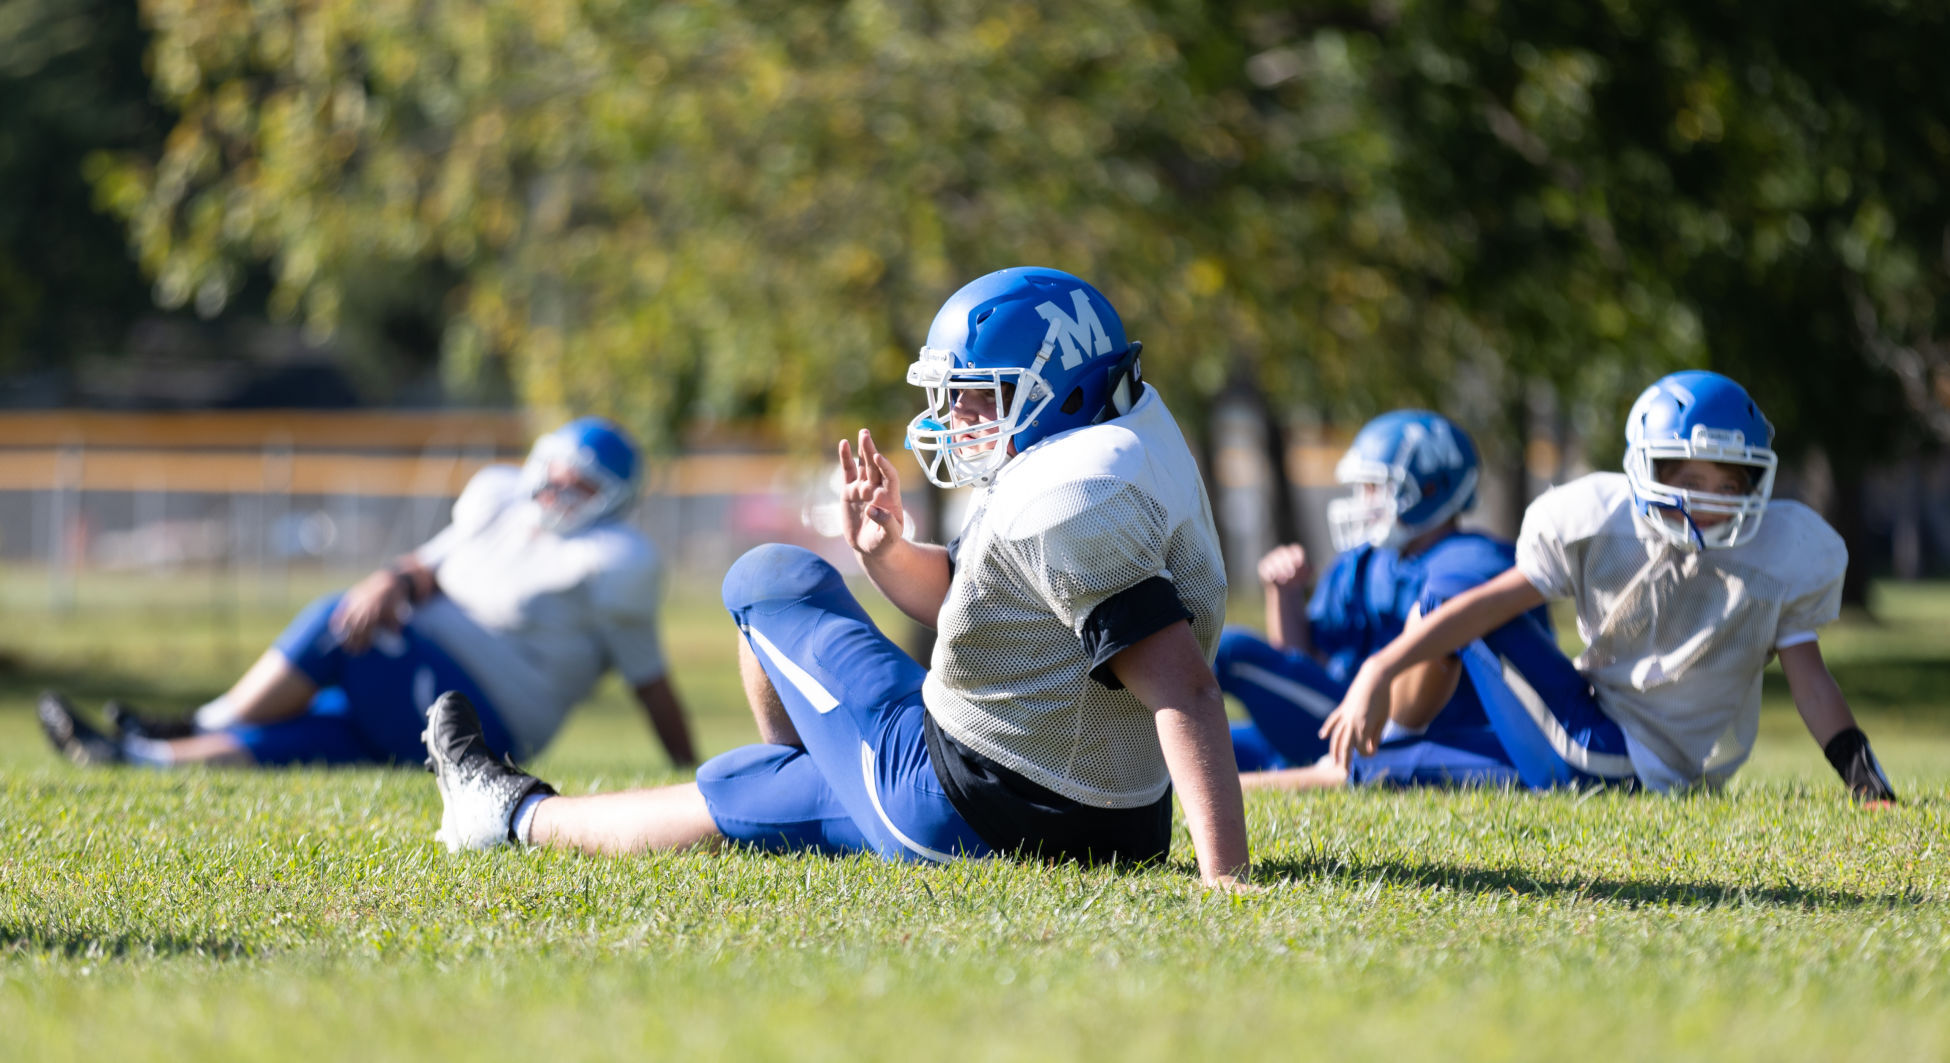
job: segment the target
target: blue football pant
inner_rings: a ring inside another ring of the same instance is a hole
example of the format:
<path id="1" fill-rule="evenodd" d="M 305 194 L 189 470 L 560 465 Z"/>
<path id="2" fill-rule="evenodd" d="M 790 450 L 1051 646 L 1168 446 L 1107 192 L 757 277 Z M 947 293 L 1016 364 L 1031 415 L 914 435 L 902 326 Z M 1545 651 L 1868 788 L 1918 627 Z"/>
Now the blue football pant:
<path id="1" fill-rule="evenodd" d="M 1252 724 L 1234 726 L 1235 756 L 1241 771 L 1312 764 L 1328 752 L 1328 745 L 1316 732 L 1344 695 L 1346 688 L 1306 654 L 1282 651 L 1246 629 L 1229 626 L 1222 632 L 1213 667 L 1222 690 L 1242 703 Z"/>
<path id="2" fill-rule="evenodd" d="M 342 595 L 334 594 L 319 598 L 300 611 L 272 647 L 320 689 L 305 713 L 292 719 L 261 725 L 241 724 L 222 729 L 236 738 L 259 764 L 420 764 L 426 755 L 421 738 L 427 709 L 441 692 L 457 689 L 478 708 L 489 746 L 498 753 L 510 750 L 512 742 L 493 705 L 475 682 L 442 648 L 406 624 L 398 634 L 382 631 L 364 653 L 352 654 L 341 643 L 328 622 Z"/>
<path id="3" fill-rule="evenodd" d="M 1558 690 L 1552 698 L 1542 697 L 1507 655 L 1498 652 L 1499 638 L 1495 632 L 1487 639 L 1473 643 L 1460 653 L 1466 673 L 1475 686 L 1492 728 L 1525 787 L 1542 790 L 1563 786 L 1632 786 L 1637 784 L 1623 733 L 1615 721 L 1606 716 L 1590 688 Z M 1521 647 L 1521 642 L 1510 641 L 1509 647 Z"/>
<path id="4" fill-rule="evenodd" d="M 1235 759 L 1240 772 L 1312 765 L 1328 753 L 1328 743 L 1317 732 L 1347 690 L 1306 654 L 1281 650 L 1243 628 L 1228 628 L 1222 635 L 1214 667 L 1222 689 L 1239 700 L 1253 722 L 1233 725 Z M 1423 735 L 1403 735 L 1384 741 L 1373 755 L 1355 757 L 1349 767 L 1349 781 L 1355 784 L 1400 786 L 1506 785 L 1518 779 L 1495 734 L 1483 726 L 1443 726 L 1439 723 Z"/>
<path id="5" fill-rule="evenodd" d="M 868 851 L 890 860 L 937 861 L 986 855 L 989 849 L 955 809 L 939 782 L 923 737 L 922 668 L 874 626 L 833 566 L 803 548 L 773 543 L 750 550 L 726 572 L 722 600 L 781 700 L 805 747 L 753 745 L 718 756 L 699 768 L 697 784 L 720 831 L 733 839 L 776 850 Z"/>

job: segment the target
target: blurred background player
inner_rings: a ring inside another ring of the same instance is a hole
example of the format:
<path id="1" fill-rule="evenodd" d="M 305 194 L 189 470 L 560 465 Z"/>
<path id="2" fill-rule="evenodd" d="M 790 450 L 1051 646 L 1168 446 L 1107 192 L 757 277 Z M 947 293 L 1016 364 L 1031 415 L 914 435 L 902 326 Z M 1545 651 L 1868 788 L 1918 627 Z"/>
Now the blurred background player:
<path id="1" fill-rule="evenodd" d="M 1253 721 L 1232 728 L 1243 784 L 1289 788 L 1383 782 L 1395 785 L 1513 782 L 1517 779 L 1456 656 L 1441 657 L 1405 671 L 1394 683 L 1395 713 L 1374 755 L 1355 757 L 1347 768 L 1323 762 L 1329 743 L 1318 733 L 1362 662 L 1429 610 L 1507 570 L 1515 559 L 1511 543 L 1458 529 L 1457 518 L 1476 503 L 1477 453 L 1467 434 L 1439 413 L 1399 409 L 1365 424 L 1335 468 L 1337 479 L 1353 489 L 1328 507 L 1334 545 L 1339 552 L 1310 598 L 1313 570 L 1300 544 L 1278 546 L 1259 562 L 1269 628 L 1264 638 L 1239 627 L 1225 630 L 1214 667 L 1223 689 L 1241 701 Z M 1539 608 L 1510 622 L 1555 655 L 1546 611 Z"/>
<path id="2" fill-rule="evenodd" d="M 425 544 L 341 594 L 323 597 L 302 610 L 276 642 L 228 692 L 202 707 L 191 721 L 156 721 L 111 702 L 112 737 L 83 722 L 59 694 L 44 693 L 38 707 L 43 728 L 57 749 L 79 764 L 170 764 L 418 763 L 425 712 L 442 690 L 464 690 L 478 707 L 488 743 L 496 752 L 528 757 L 540 751 L 607 668 L 616 668 L 633 690 L 673 762 L 687 766 L 696 760 L 685 715 L 668 680 L 657 625 L 659 562 L 650 542 L 623 519 L 637 498 L 641 461 L 634 442 L 609 421 L 584 417 L 538 439 L 523 467 L 489 466 L 475 475 L 454 505 L 452 523 Z"/>
<path id="3" fill-rule="evenodd" d="M 602 852 L 681 847 L 727 839 L 778 850 L 869 851 L 888 859 L 937 861 L 1002 852 L 1087 861 L 1163 859 L 1169 848 L 1175 783 L 1205 882 L 1230 885 L 1248 864 L 1242 800 L 1228 747 L 1223 702 L 1208 663 L 1224 617 L 1224 569 L 1202 480 L 1181 432 L 1156 391 L 1138 379 L 1137 352 L 1110 303 L 1085 281 L 1053 269 L 1012 268 L 969 283 L 943 305 L 906 379 L 925 390 L 928 407 L 909 424 L 908 441 L 933 483 L 981 488 L 959 537 L 945 548 L 906 540 L 898 475 L 867 432 L 840 446 L 847 539 L 873 582 L 905 614 L 938 630 L 931 669 L 923 669 L 876 629 L 831 565 L 799 548 L 771 544 L 746 553 L 725 576 L 724 601 L 740 630 L 741 673 L 762 741 L 703 764 L 695 784 L 571 799 L 495 760 L 463 697 L 443 698 L 430 715 L 427 739 L 446 807 L 439 836 L 451 849 L 524 842 Z"/>
<path id="4" fill-rule="evenodd" d="M 1777 653 L 1801 718 L 1853 795 L 1865 801 L 1894 801 L 1894 793 L 1821 655 L 1816 631 L 1838 615 L 1846 552 L 1840 537 L 1813 511 L 1796 502 L 1771 500 L 1776 463 L 1772 426 L 1740 385 L 1714 372 L 1688 371 L 1665 376 L 1639 396 L 1628 416 L 1625 473 L 1594 473 L 1544 494 L 1527 509 L 1514 568 L 1437 609 L 1363 664 L 1324 729 L 1338 764 L 1375 747 L 1391 714 L 1394 680 L 1424 662 L 1462 651 L 1465 670 L 1478 685 L 1487 715 L 1526 785 L 1640 784 L 1660 791 L 1723 783 L 1747 760 L 1757 732 L 1763 667 Z M 1531 689 L 1491 645 L 1476 641 L 1550 598 L 1571 598 L 1587 648 L 1576 663 L 1590 686 Z"/>

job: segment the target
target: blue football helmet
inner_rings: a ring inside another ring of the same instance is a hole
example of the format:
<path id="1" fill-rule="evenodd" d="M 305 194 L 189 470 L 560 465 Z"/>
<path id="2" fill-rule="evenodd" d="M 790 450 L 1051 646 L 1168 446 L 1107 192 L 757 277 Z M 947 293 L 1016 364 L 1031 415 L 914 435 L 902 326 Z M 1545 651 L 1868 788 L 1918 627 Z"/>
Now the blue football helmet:
<path id="1" fill-rule="evenodd" d="M 1773 427 L 1739 383 L 1713 371 L 1693 370 L 1674 373 L 1660 379 L 1639 396 L 1628 415 L 1624 468 L 1634 493 L 1638 511 L 1660 536 L 1673 544 L 1695 548 L 1724 548 L 1751 540 L 1760 526 L 1771 495 L 1778 461 L 1771 447 Z M 1750 467 L 1753 489 L 1748 494 L 1722 494 L 1686 490 L 1661 483 L 1656 472 L 1658 462 L 1700 460 Z M 1703 528 L 1696 522 L 1696 514 L 1726 517 Z"/>
<path id="2" fill-rule="evenodd" d="M 642 466 L 636 446 L 618 425 L 602 418 L 585 417 L 570 422 L 538 439 L 522 469 L 522 485 L 532 499 L 540 495 L 548 484 L 551 467 L 566 466 L 595 489 L 585 497 L 542 507 L 541 526 L 559 534 L 570 534 L 596 523 L 621 516 L 636 500 Z M 563 499 L 565 492 L 556 492 L 556 499 Z"/>
<path id="3" fill-rule="evenodd" d="M 927 340 L 907 372 L 907 383 L 924 388 L 927 406 L 907 426 L 906 441 L 930 481 L 945 488 L 987 483 L 1011 457 L 1009 443 L 1018 454 L 1055 434 L 1126 412 L 1139 393 L 1137 357 L 1142 345 L 1127 341 L 1119 314 L 1098 290 L 1074 275 L 1050 268 L 1018 267 L 992 273 L 967 284 L 947 300 L 933 320 Z M 951 410 L 962 391 L 990 392 L 995 418 L 959 428 L 951 426 Z"/>
<path id="4" fill-rule="evenodd" d="M 1423 410 L 1397 410 L 1379 416 L 1363 426 L 1336 467 L 1336 479 L 1355 488 L 1349 496 L 1328 503 L 1330 528 L 1336 550 L 1345 551 L 1364 544 L 1395 550 L 1471 507 L 1476 499 L 1478 460 L 1473 444 L 1465 432 L 1440 414 Z"/>

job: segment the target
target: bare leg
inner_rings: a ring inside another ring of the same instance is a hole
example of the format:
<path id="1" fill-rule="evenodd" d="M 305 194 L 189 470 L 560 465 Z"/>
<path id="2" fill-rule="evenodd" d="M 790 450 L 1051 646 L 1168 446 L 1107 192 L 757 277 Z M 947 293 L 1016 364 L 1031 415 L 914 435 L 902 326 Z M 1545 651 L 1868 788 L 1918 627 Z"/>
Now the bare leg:
<path id="1" fill-rule="evenodd" d="M 752 711 L 761 741 L 767 744 L 803 747 L 803 743 L 769 678 L 757 660 L 748 642 L 742 637 L 738 641 L 740 677 L 747 699 Z"/>
<path id="2" fill-rule="evenodd" d="M 1462 666 L 1459 658 L 1450 656 L 1409 668 L 1396 677 L 1391 685 L 1391 721 L 1413 731 L 1425 730 L 1439 714 L 1456 692 L 1462 675 Z"/>
<path id="3" fill-rule="evenodd" d="M 274 648 L 265 652 L 224 696 L 229 708 L 229 716 L 221 721 L 199 721 L 207 726 L 237 724 L 265 724 L 293 718 L 304 713 L 318 687 Z"/>
<path id="4" fill-rule="evenodd" d="M 1242 790 L 1301 790 L 1334 788 L 1347 785 L 1347 772 L 1329 761 L 1309 766 L 1272 771 L 1249 772 L 1240 774 Z"/>
<path id="5" fill-rule="evenodd" d="M 298 717 L 307 709 L 318 687 L 276 650 L 267 650 L 216 704 L 222 706 L 222 720 L 212 721 L 204 718 L 208 713 L 199 713 L 198 722 L 203 727 L 273 723 Z M 256 761 L 233 735 L 213 730 L 184 738 L 149 742 L 144 752 L 149 763 L 221 765 L 251 765 Z"/>
<path id="6" fill-rule="evenodd" d="M 554 797 L 536 804 L 528 838 L 537 845 L 596 853 L 623 854 L 647 851 L 713 847 L 723 839 L 695 783 L 649 789 L 578 797 Z"/>
<path id="7" fill-rule="evenodd" d="M 153 748 L 173 764 L 182 765 L 199 764 L 213 766 L 248 766 L 256 763 L 253 757 L 237 739 L 230 734 L 222 732 L 212 732 L 178 739 L 155 742 Z"/>

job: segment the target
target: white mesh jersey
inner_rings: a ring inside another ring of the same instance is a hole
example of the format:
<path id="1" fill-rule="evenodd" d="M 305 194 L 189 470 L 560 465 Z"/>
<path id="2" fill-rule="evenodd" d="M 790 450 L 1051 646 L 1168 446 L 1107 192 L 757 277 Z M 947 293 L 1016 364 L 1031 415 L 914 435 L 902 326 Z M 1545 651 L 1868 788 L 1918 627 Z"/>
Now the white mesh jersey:
<path id="1" fill-rule="evenodd" d="M 1772 501 L 1754 538 L 1731 548 L 1691 551 L 1662 541 L 1638 513 L 1625 475 L 1597 472 L 1552 490 L 1530 504 L 1517 547 L 1517 568 L 1546 597 L 1573 599 L 1586 649 L 1577 661 L 1607 714 L 1622 726 L 1636 775 L 1648 786 L 1660 790 L 1724 782 L 1747 758 L 1755 741 L 1763 670 L 1774 650 L 1814 640 L 1816 629 L 1837 617 L 1847 553 L 1841 538 L 1813 511 L 1794 501 Z"/>
<path id="2" fill-rule="evenodd" d="M 519 485 L 519 469 L 491 465 L 472 478 L 455 504 L 451 524 L 416 551 L 418 559 L 436 572 L 442 594 L 416 608 L 413 626 L 438 644 L 481 685 L 516 741 L 517 756 L 530 756 L 548 743 L 572 707 L 586 696 L 607 667 L 615 667 L 632 686 L 663 676 L 666 667 L 657 626 L 661 569 L 654 549 L 643 534 L 621 522 L 604 522 L 564 536 L 540 527 L 540 509 Z"/>
<path id="3" fill-rule="evenodd" d="M 953 579 L 939 615 L 937 640 L 923 695 L 932 717 L 946 733 L 980 754 L 1065 797 L 1098 808 L 1130 808 L 1156 802 L 1170 782 L 1152 714 L 1131 692 L 1107 687 L 1089 676 L 1094 663 L 1083 642 L 1087 622 L 1097 606 L 1154 577 L 1168 580 L 1191 617 L 1192 630 L 1210 661 L 1223 623 L 1226 581 L 1214 524 L 1200 473 L 1175 421 L 1153 388 L 1148 388 L 1124 416 L 1050 437 L 1011 460 L 974 502 L 962 532 Z"/>

